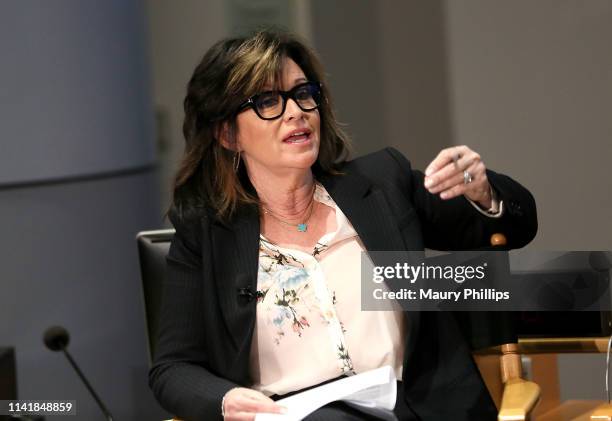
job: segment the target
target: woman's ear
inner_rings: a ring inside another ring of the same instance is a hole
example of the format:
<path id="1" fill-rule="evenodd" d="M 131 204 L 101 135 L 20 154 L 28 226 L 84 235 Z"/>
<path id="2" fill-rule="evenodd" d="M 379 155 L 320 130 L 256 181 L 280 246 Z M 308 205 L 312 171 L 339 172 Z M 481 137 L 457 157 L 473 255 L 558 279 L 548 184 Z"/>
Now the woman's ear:
<path id="1" fill-rule="evenodd" d="M 218 124 L 215 130 L 215 136 L 222 146 L 227 149 L 231 151 L 237 152 L 239 150 L 237 142 L 231 142 L 229 134 L 229 126 L 227 122 L 222 123 Z"/>

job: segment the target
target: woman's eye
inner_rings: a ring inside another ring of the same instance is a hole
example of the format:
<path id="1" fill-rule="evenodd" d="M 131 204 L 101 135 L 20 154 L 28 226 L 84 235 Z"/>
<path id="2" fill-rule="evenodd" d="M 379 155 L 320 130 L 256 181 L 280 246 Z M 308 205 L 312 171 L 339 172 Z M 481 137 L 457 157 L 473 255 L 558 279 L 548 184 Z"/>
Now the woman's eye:
<path id="1" fill-rule="evenodd" d="M 260 97 L 257 102 L 258 107 L 267 108 L 274 107 L 278 105 L 279 101 L 279 96 L 277 95 L 265 95 L 261 97 Z"/>
<path id="2" fill-rule="evenodd" d="M 311 98 L 312 96 L 310 90 L 307 88 L 303 88 L 296 91 L 295 96 L 296 99 L 301 100 L 306 100 Z"/>

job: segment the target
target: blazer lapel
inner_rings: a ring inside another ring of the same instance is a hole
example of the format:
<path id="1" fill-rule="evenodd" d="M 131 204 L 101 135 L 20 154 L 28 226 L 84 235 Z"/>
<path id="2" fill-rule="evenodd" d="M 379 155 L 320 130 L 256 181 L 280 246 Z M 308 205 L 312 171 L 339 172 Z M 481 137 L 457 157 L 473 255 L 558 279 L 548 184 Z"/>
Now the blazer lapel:
<path id="1" fill-rule="evenodd" d="M 213 225 L 212 236 L 216 289 L 224 322 L 232 338 L 234 350 L 236 354 L 237 361 L 248 360 L 243 357 L 250 352 L 250 343 L 255 322 L 256 308 L 257 270 L 258 265 L 260 224 L 257 209 L 253 207 L 246 207 L 226 225 L 217 222 Z"/>
<path id="2" fill-rule="evenodd" d="M 359 235 L 361 240 L 369 251 L 404 250 L 405 246 L 397 226 L 395 219 L 382 191 L 371 184 L 369 180 L 356 172 L 341 176 L 323 176 L 320 181 L 349 220 Z"/>

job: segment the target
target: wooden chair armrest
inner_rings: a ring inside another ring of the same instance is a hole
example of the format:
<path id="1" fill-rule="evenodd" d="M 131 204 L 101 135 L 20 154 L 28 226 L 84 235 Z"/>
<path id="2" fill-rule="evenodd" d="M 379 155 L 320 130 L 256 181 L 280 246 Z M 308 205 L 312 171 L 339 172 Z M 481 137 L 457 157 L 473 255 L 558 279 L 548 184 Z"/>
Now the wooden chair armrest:
<path id="1" fill-rule="evenodd" d="M 590 417 L 591 421 L 608 421 L 612 420 L 612 405 L 609 403 L 604 403 L 599 406 L 592 412 Z"/>
<path id="2" fill-rule="evenodd" d="M 539 400 L 541 392 L 540 387 L 535 383 L 520 378 L 508 380 L 505 385 L 502 397 L 502 400 L 498 416 L 498 421 L 513 421 L 526 420 L 530 413 L 535 407 Z"/>

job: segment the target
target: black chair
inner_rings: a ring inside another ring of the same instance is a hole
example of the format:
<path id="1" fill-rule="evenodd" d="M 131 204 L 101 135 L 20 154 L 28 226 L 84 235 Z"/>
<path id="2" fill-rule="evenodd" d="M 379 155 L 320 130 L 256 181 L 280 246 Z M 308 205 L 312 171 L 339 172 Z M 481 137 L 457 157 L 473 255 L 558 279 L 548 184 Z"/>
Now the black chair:
<path id="1" fill-rule="evenodd" d="M 143 231 L 138 233 L 136 237 L 138 246 L 142 282 L 143 300 L 147 332 L 149 365 L 151 364 L 155 349 L 155 338 L 159 322 L 159 310 L 161 305 L 162 285 L 166 275 L 166 263 L 165 258 L 168 253 L 170 244 L 175 232 L 174 228 L 165 230 Z"/>

